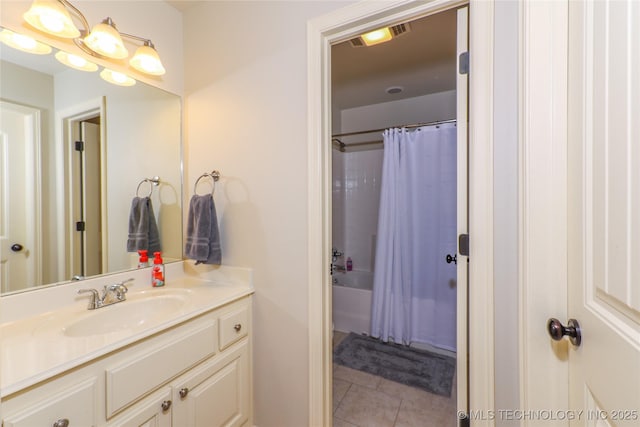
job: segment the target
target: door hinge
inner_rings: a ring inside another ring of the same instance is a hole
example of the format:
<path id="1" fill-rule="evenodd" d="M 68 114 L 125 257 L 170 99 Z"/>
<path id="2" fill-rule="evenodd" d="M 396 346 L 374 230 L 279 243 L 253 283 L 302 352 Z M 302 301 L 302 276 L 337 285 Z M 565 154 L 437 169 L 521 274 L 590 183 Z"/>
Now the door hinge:
<path id="1" fill-rule="evenodd" d="M 469 52 L 464 52 L 459 55 L 459 73 L 462 74 L 468 74 L 469 72 Z"/>
<path id="2" fill-rule="evenodd" d="M 467 414 L 460 412 L 458 414 L 459 423 L 459 427 L 470 427 L 470 420 Z"/>
<path id="3" fill-rule="evenodd" d="M 84 141 L 75 141 L 75 150 L 78 151 L 84 151 Z"/>
<path id="4" fill-rule="evenodd" d="M 468 256 L 469 256 L 469 235 L 467 234 L 460 234 L 458 238 L 458 251 L 461 255 Z"/>
<path id="5" fill-rule="evenodd" d="M 80 221 L 76 222 L 76 231 L 85 231 L 85 222 L 83 221 Z"/>

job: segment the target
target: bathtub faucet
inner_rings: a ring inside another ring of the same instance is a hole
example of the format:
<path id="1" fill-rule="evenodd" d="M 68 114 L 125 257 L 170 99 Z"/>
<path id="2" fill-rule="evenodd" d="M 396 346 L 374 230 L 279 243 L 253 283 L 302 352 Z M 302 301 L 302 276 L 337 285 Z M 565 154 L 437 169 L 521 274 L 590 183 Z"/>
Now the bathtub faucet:
<path id="1" fill-rule="evenodd" d="M 332 262 L 332 273 L 335 272 L 346 272 L 346 267 L 343 265 L 333 264 Z"/>
<path id="2" fill-rule="evenodd" d="M 336 262 L 338 257 L 340 257 L 344 255 L 344 253 L 339 251 L 338 250 L 337 248 L 333 247 L 332 250 L 332 259 L 334 263 Z"/>

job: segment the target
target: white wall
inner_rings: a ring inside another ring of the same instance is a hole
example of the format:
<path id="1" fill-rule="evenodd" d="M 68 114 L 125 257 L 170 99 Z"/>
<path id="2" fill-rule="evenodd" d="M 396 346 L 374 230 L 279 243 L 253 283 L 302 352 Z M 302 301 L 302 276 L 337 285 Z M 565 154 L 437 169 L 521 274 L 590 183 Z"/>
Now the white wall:
<path id="1" fill-rule="evenodd" d="M 451 90 L 417 97 L 342 110 L 341 115 L 341 132 L 351 132 L 376 128 L 383 128 L 402 125 L 452 119 L 456 118 L 456 97 L 455 90 Z M 371 139 L 371 133 L 367 136 Z"/>
<path id="2" fill-rule="evenodd" d="M 261 427 L 295 427 L 308 425 L 309 376 L 308 355 L 309 338 L 307 272 L 307 77 L 306 24 L 308 19 L 341 7 L 346 3 L 317 1 L 253 2 L 215 2 L 198 3 L 184 13 L 185 80 L 187 145 L 185 187 L 190 195 L 194 180 L 203 172 L 218 168 L 222 174 L 215 197 L 222 238 L 223 263 L 253 267 L 255 288 L 254 333 L 254 396 L 255 424 Z"/>

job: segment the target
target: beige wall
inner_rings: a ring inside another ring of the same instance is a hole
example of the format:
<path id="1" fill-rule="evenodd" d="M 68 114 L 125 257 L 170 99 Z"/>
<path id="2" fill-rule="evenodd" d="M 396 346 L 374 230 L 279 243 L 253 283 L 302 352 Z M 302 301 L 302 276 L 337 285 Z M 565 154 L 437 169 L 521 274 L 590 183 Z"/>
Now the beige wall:
<path id="1" fill-rule="evenodd" d="M 343 6 L 341 2 L 201 2 L 184 12 L 186 130 L 187 140 L 185 186 L 188 197 L 192 194 L 194 180 L 203 172 L 218 168 L 222 174 L 215 196 L 222 237 L 223 263 L 253 267 L 255 284 L 254 397 L 255 423 L 261 427 L 299 427 L 308 424 L 308 341 L 307 230 L 307 153 L 306 149 L 307 81 L 306 23 L 309 19 Z"/>

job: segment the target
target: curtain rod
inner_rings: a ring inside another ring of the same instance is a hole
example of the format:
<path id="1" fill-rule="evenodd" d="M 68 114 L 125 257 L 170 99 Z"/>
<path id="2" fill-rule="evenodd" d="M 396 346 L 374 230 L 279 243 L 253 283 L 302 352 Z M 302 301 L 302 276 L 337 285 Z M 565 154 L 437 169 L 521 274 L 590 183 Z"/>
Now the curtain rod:
<path id="1" fill-rule="evenodd" d="M 455 123 L 458 119 L 450 119 L 448 120 L 436 121 L 432 122 L 424 123 L 411 124 L 398 126 L 391 126 L 386 128 L 376 129 L 361 131 L 352 132 L 337 134 L 332 135 L 332 138 L 335 138 L 349 136 L 379 132 L 383 131 L 390 128 L 414 128 L 419 127 L 436 125 L 450 123 Z"/>

